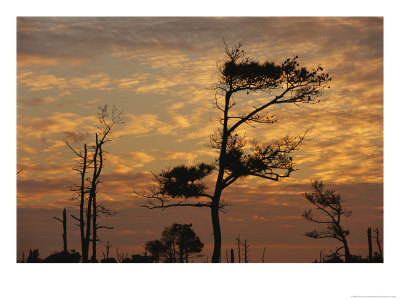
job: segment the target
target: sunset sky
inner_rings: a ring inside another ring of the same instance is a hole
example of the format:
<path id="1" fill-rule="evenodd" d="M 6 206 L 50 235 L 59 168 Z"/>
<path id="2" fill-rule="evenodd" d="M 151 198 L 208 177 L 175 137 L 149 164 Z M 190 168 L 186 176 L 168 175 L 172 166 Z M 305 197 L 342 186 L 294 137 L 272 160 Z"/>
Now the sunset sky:
<path id="1" fill-rule="evenodd" d="M 307 138 L 293 158 L 298 170 L 290 177 L 277 182 L 251 178 L 240 180 L 223 193 L 231 206 L 221 216 L 223 262 L 226 250 L 235 247 L 235 237 L 247 238 L 250 245 L 250 262 L 261 262 L 262 250 L 266 246 L 265 262 L 311 262 L 318 257 L 321 249 L 327 253 L 339 244 L 332 240 L 313 240 L 304 236 L 304 232 L 319 228 L 301 218 L 302 211 L 311 207 L 301 194 L 311 191 L 311 180 L 320 180 L 340 194 L 353 214 L 343 224 L 350 229 L 349 244 L 352 254 L 368 255 L 366 230 L 369 225 L 383 233 L 383 18 L 367 17 L 343 18 L 244 18 L 33 18 L 17 18 L 17 169 L 24 169 L 17 177 L 17 256 L 39 247 L 41 258 L 62 249 L 61 226 L 52 216 L 61 217 L 63 207 L 70 213 L 77 214 L 78 202 L 71 200 L 70 186 L 79 183 L 79 177 L 73 170 L 75 157 L 65 144 L 66 138 L 76 147 L 93 142 L 98 123 L 96 116 L 99 107 L 106 104 L 123 110 L 124 124 L 116 126 L 112 134 L 115 140 L 106 145 L 105 165 L 98 196 L 101 203 L 119 212 L 114 216 L 103 220 L 104 224 L 116 227 L 112 230 L 100 231 L 99 257 L 104 250 L 105 240 L 114 246 L 110 252 L 142 253 L 144 242 L 159 238 L 163 228 L 174 223 L 190 223 L 205 245 L 204 254 L 211 256 L 213 239 L 209 208 L 171 208 L 163 211 L 141 208 L 146 201 L 135 196 L 134 190 L 143 191 L 152 181 L 152 173 L 181 164 L 211 163 L 217 155 L 208 145 L 210 136 L 219 126 L 213 88 L 218 79 L 216 64 L 224 58 L 224 39 L 229 46 L 243 41 L 243 48 L 253 59 L 281 62 L 298 54 L 301 65 L 311 68 L 321 65 L 332 77 L 331 88 L 325 92 L 319 104 L 277 105 L 270 110 L 279 120 L 276 124 L 242 128 L 240 132 L 261 142 L 271 142 L 286 135 L 299 136 L 308 130 Z M 269 96 L 261 93 L 253 95 L 240 94 L 235 97 L 239 110 L 247 110 Z M 69 218 L 68 231 L 69 248 L 80 251 L 78 226 Z M 208 182 L 212 191 L 212 178 Z"/>

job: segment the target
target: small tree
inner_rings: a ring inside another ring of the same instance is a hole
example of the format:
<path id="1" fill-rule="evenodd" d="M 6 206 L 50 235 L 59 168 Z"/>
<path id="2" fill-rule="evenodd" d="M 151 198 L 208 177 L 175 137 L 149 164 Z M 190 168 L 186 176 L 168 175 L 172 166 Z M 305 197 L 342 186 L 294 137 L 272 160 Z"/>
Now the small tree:
<path id="1" fill-rule="evenodd" d="M 99 108 L 98 118 L 100 123 L 99 130 L 95 135 L 95 145 L 89 145 L 85 144 L 82 150 L 74 149 L 67 140 L 66 143 L 78 159 L 78 164 L 74 169 L 80 176 L 80 184 L 71 188 L 71 190 L 77 193 L 77 197 L 80 201 L 79 217 L 70 215 L 79 222 L 82 252 L 82 258 L 83 262 L 89 262 L 89 251 L 90 241 L 92 241 L 92 256 L 91 261 L 96 262 L 96 257 L 97 253 L 96 244 L 98 240 L 97 233 L 98 229 L 103 228 L 112 229 L 112 227 L 98 225 L 97 218 L 99 214 L 108 215 L 114 214 L 110 210 L 106 209 L 101 205 L 97 203 L 97 188 L 100 181 L 100 176 L 104 166 L 104 152 L 103 145 L 112 140 L 108 137 L 114 126 L 123 123 L 120 112 L 114 107 L 109 116 L 108 105 Z M 92 171 L 91 178 L 88 172 Z"/>
<path id="2" fill-rule="evenodd" d="M 215 87 L 215 106 L 220 112 L 219 127 L 211 139 L 211 146 L 219 153 L 215 164 L 207 164 L 203 163 L 193 166 L 180 166 L 170 169 L 166 169 L 154 177 L 155 184 L 150 190 L 150 194 L 140 194 L 150 200 L 144 206 L 151 209 L 157 208 L 182 207 L 206 207 L 210 209 L 213 229 L 214 247 L 212 259 L 214 263 L 220 262 L 221 254 L 221 235 L 219 211 L 227 205 L 221 198 L 223 191 L 239 179 L 244 177 L 253 176 L 276 181 L 289 176 L 294 170 L 291 154 L 298 149 L 304 137 L 286 137 L 269 144 L 260 144 L 253 139 L 250 151 L 245 148 L 246 142 L 245 136 L 239 136 L 237 132 L 243 125 L 270 124 L 277 122 L 275 116 L 264 112 L 271 106 L 276 105 L 304 103 L 316 103 L 330 80 L 329 74 L 324 74 L 321 66 L 311 70 L 299 66 L 298 57 L 289 58 L 281 63 L 255 61 L 246 55 L 240 44 L 230 48 L 225 44 L 225 59 L 218 65 L 219 80 Z M 268 98 L 246 111 L 235 111 L 235 96 L 259 93 L 264 92 Z M 218 172 L 212 194 L 206 192 L 207 186 L 201 181 L 214 171 Z M 195 198 L 195 202 L 188 201 Z"/>
<path id="3" fill-rule="evenodd" d="M 163 244 L 160 240 L 153 240 L 155 241 L 150 241 L 146 242 L 145 247 L 146 251 L 154 258 L 154 262 L 159 263 L 161 258 L 165 252 L 166 250 Z"/>
<path id="4" fill-rule="evenodd" d="M 303 217 L 307 220 L 318 224 L 322 224 L 327 227 L 323 230 L 319 231 L 315 230 L 310 232 L 305 233 L 306 236 L 314 239 L 331 238 L 338 240 L 343 246 L 338 247 L 334 253 L 335 258 L 340 249 L 344 248 L 345 252 L 345 262 L 351 262 L 351 256 L 346 237 L 349 235 L 349 230 L 344 228 L 341 222 L 343 217 L 350 217 L 351 212 L 343 207 L 343 201 L 340 195 L 335 193 L 333 190 L 324 190 L 324 184 L 316 181 L 311 184 L 315 192 L 309 193 L 305 193 L 304 197 L 316 208 L 317 212 L 321 213 L 326 216 L 323 220 L 315 217 L 312 212 L 312 208 L 303 212 Z"/>
<path id="5" fill-rule="evenodd" d="M 195 233 L 192 229 L 192 224 L 179 224 L 178 228 L 179 232 L 178 239 L 177 244 L 178 242 L 180 263 L 186 262 L 187 264 L 189 261 L 189 256 L 192 254 L 201 252 L 204 246 L 199 237 Z"/>
<path id="6" fill-rule="evenodd" d="M 111 257 L 109 257 L 110 250 L 112 246 L 112 244 L 111 246 L 108 240 L 106 243 L 106 253 L 103 252 L 103 260 L 102 258 L 101 263 L 115 263 L 118 261 L 115 258 Z"/>
<path id="7" fill-rule="evenodd" d="M 163 257 L 165 262 L 175 263 L 179 260 L 180 263 L 189 262 L 190 255 L 196 253 L 200 253 L 204 246 L 200 239 L 192 229 L 192 224 L 179 224 L 175 223 L 170 226 L 163 229 L 161 240 L 148 241 L 145 245 L 145 250 L 151 254 L 155 262 L 159 262 Z"/>

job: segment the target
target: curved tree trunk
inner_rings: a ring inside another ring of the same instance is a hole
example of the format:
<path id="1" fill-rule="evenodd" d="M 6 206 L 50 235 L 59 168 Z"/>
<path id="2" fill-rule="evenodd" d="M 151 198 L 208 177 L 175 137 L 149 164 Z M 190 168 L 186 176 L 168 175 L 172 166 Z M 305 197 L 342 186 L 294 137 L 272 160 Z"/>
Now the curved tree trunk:
<path id="1" fill-rule="evenodd" d="M 228 114 L 231 95 L 232 97 L 232 91 L 227 91 L 225 97 L 225 104 L 223 122 L 223 127 L 222 138 L 220 147 L 219 162 L 219 166 L 218 175 L 211 206 L 211 213 L 213 229 L 214 239 L 214 248 L 212 258 L 212 263 L 219 263 L 221 255 L 221 232 L 219 218 L 219 203 L 222 192 L 224 188 L 223 179 L 224 181 L 225 164 L 225 160 L 227 149 L 228 135 Z"/>

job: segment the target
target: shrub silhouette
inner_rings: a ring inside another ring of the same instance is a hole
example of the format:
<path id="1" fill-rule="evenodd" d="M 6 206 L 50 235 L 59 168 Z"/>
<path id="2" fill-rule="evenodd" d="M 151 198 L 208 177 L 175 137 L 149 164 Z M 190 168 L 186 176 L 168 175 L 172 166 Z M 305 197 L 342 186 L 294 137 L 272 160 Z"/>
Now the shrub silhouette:
<path id="1" fill-rule="evenodd" d="M 45 258 L 43 262 L 48 263 L 79 263 L 81 258 L 81 257 L 80 253 L 76 252 L 73 250 L 69 251 L 71 252 L 65 252 L 63 251 L 52 254 Z"/>

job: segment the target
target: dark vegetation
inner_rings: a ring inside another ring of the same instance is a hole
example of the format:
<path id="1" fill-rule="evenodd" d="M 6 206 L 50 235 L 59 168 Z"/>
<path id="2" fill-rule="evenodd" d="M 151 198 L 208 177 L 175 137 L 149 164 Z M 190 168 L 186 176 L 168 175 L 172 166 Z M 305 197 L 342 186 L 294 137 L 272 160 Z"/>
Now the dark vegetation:
<path id="1" fill-rule="evenodd" d="M 145 246 L 145 250 L 152 256 L 155 262 L 165 262 L 174 263 L 178 262 L 183 263 L 188 263 L 191 255 L 202 252 L 204 245 L 192 229 L 192 224 L 177 224 L 175 223 L 169 227 L 165 228 L 161 235 L 161 240 L 148 241 Z"/>
<path id="2" fill-rule="evenodd" d="M 149 241 L 144 244 L 144 254 L 134 254 L 130 256 L 124 253 L 121 253 L 116 249 L 117 258 L 109 257 L 112 246 L 107 240 L 106 247 L 106 253 L 103 253 L 103 259 L 99 262 L 104 263 L 157 263 L 161 262 L 170 263 L 188 263 L 194 254 L 199 254 L 202 250 L 204 246 L 200 239 L 192 229 L 192 224 L 179 224 L 175 223 L 170 226 L 165 228 L 161 234 L 160 240 Z M 20 262 L 35 263 L 77 263 L 81 261 L 81 255 L 74 250 L 57 252 L 44 259 L 40 258 L 39 249 L 30 250 L 28 258 L 25 261 L 25 254 Z"/>
<path id="3" fill-rule="evenodd" d="M 222 262 L 221 248 L 222 240 L 219 212 L 225 210 L 229 203 L 223 197 L 223 192 L 239 179 L 252 176 L 275 181 L 288 177 L 296 170 L 293 155 L 304 141 L 307 130 L 300 136 L 289 136 L 273 141 L 258 142 L 238 133 L 238 129 L 248 125 L 253 126 L 274 124 L 278 118 L 267 111 L 271 106 L 290 104 L 310 104 L 319 102 L 320 97 L 328 86 L 331 78 L 320 66 L 310 69 L 300 66 L 297 56 L 287 59 L 280 63 L 267 61 L 259 62 L 252 59 L 242 49 L 242 45 L 238 44 L 231 48 L 225 44 L 225 58 L 218 66 L 219 77 L 215 87 L 215 106 L 220 115 L 216 130 L 210 138 L 210 147 L 216 151 L 216 159 L 210 163 L 204 162 L 191 166 L 182 165 L 163 169 L 154 175 L 154 183 L 147 191 L 134 193 L 148 200 L 143 206 L 149 209 L 164 209 L 174 207 L 204 207 L 210 210 L 213 232 L 214 246 L 211 261 L 215 263 Z M 67 214 L 64 208 L 62 219 L 53 217 L 62 223 L 63 251 L 55 253 L 42 260 L 38 249 L 30 250 L 28 258 L 23 255 L 22 262 L 98 262 L 97 245 L 99 240 L 98 229 L 114 229 L 99 223 L 99 217 L 110 216 L 116 213 L 108 209 L 98 202 L 97 191 L 105 161 L 105 145 L 113 140 L 110 137 L 114 127 L 122 123 L 121 113 L 114 108 L 110 111 L 106 105 L 100 108 L 98 116 L 100 125 L 93 144 L 85 144 L 80 147 L 73 146 L 67 139 L 66 144 L 75 156 L 76 165 L 73 170 L 80 176 L 79 183 L 70 188 L 75 193 L 72 198 L 79 206 L 79 216 L 70 215 L 79 223 L 81 253 L 68 250 L 67 239 Z M 302 214 L 305 219 L 324 228 L 308 232 L 306 236 L 314 239 L 329 238 L 338 240 L 340 246 L 330 253 L 325 255 L 321 250 L 319 262 L 382 262 L 383 258 L 378 229 L 374 230 L 379 252 L 372 253 L 372 239 L 371 228 L 368 229 L 369 258 L 352 255 L 346 238 L 350 232 L 343 225 L 343 217 L 350 217 L 351 213 L 343 207 L 343 199 L 331 190 L 324 190 L 323 183 L 313 182 L 313 193 L 305 193 L 305 197 L 321 217 L 315 217 L 311 208 Z M 108 242 L 101 263 L 187 263 L 200 256 L 204 245 L 193 230 L 191 224 L 174 224 L 164 229 L 159 239 L 146 242 L 144 246 L 144 253 L 130 255 L 116 251 L 116 257 L 109 256 L 112 245 Z M 247 239 L 242 240 L 239 235 L 236 239 L 237 249 L 225 249 L 225 262 L 249 262 L 250 245 Z M 236 103 L 244 102 L 243 98 L 250 94 L 260 94 L 266 97 L 250 109 L 244 110 Z M 204 179 L 216 172 L 213 189 L 205 184 Z M 260 260 L 264 262 L 266 250 L 265 246 Z"/>

